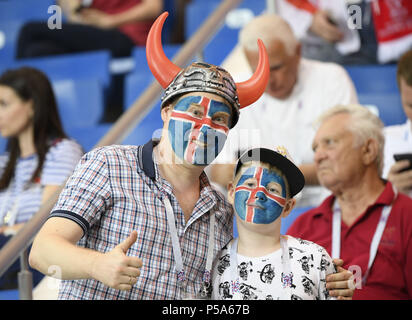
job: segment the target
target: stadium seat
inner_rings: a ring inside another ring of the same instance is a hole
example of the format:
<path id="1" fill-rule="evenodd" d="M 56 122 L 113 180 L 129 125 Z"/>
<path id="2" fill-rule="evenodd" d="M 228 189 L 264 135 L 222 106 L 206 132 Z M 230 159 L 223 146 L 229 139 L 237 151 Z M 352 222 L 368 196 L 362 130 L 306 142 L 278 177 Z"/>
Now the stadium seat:
<path id="1" fill-rule="evenodd" d="M 154 80 L 154 76 L 151 76 L 147 73 L 140 73 L 136 72 L 128 74 L 125 78 L 124 91 L 124 95 L 125 107 L 126 109 L 130 108 L 135 101 L 147 88 Z"/>
<path id="2" fill-rule="evenodd" d="M 153 138 L 160 138 L 161 134 L 161 130 L 163 126 L 163 123 L 161 119 L 160 110 L 160 104 L 158 104 L 153 108 L 152 108 L 148 114 L 144 118 L 132 131 L 124 140 L 121 144 L 128 145 L 139 145 L 144 144 L 148 141 Z"/>
<path id="3" fill-rule="evenodd" d="M 52 85 L 56 96 L 58 107 L 63 124 L 65 128 L 71 126 L 86 127 L 98 124 L 103 114 L 104 108 L 103 89 L 98 79 L 77 79 L 75 80 L 67 80 L 53 81 Z"/>
<path id="4" fill-rule="evenodd" d="M 0 21 L 18 21 L 41 20 L 46 20 L 54 13 L 49 13 L 48 10 L 49 7 L 56 4 L 56 0 L 3 0 L 0 3 Z"/>
<path id="5" fill-rule="evenodd" d="M 150 82 L 155 79 L 152 75 L 148 66 L 146 55 L 146 47 L 135 47 L 133 50 L 132 55 L 134 63 L 134 69 L 133 73 L 139 73 L 151 78 Z M 175 44 L 164 44 L 163 49 L 167 57 L 171 60 L 181 48 L 181 45 Z"/>
<path id="6" fill-rule="evenodd" d="M 92 78 L 99 79 L 104 88 L 108 87 L 111 81 L 109 68 L 109 64 L 111 57 L 110 52 L 105 50 L 81 53 L 60 55 L 46 57 L 26 59 L 19 60 L 12 64 L 7 66 L 9 68 L 15 68 L 25 66 L 30 66 L 39 69 L 46 73 L 51 81 L 74 79 L 85 79 Z M 0 68 L 5 69 L 5 66 L 0 65 Z M 0 69 L 0 73 L 4 71 Z"/>
<path id="7" fill-rule="evenodd" d="M 347 66 L 345 68 L 349 74 L 353 81 L 356 89 L 358 93 L 362 94 L 379 93 L 397 93 L 398 91 L 397 81 L 396 77 L 397 67 L 394 63 L 389 65 L 369 65 Z"/>
<path id="8" fill-rule="evenodd" d="M 16 44 L 18 36 L 19 31 L 23 23 L 24 22 L 18 21 L 8 21 L 0 20 L 0 69 L 4 69 L 8 68 L 15 58 L 16 50 Z"/>
<path id="9" fill-rule="evenodd" d="M 87 127 L 81 127 L 71 126 L 66 129 L 66 134 L 71 138 L 77 141 L 83 148 L 86 153 L 91 150 L 111 128 L 111 124 L 99 124 Z"/>
<path id="10" fill-rule="evenodd" d="M 379 118 L 381 119 L 385 126 L 399 124 L 403 124 L 406 120 L 406 116 L 403 110 L 399 92 L 393 93 L 358 93 L 358 100 L 362 105 L 375 107 L 377 109 Z"/>
<path id="11" fill-rule="evenodd" d="M 238 43 L 238 33 L 245 23 L 246 23 L 254 16 L 261 14 L 266 7 L 266 1 L 260 0 L 244 0 L 237 8 L 230 11 L 227 16 L 222 27 L 213 37 L 203 50 L 204 60 L 209 63 L 220 65 L 222 62 Z M 187 5 L 185 17 L 185 36 L 187 40 L 192 36 L 204 22 L 207 18 L 217 7 L 222 2 L 218 1 L 194 1 Z"/>

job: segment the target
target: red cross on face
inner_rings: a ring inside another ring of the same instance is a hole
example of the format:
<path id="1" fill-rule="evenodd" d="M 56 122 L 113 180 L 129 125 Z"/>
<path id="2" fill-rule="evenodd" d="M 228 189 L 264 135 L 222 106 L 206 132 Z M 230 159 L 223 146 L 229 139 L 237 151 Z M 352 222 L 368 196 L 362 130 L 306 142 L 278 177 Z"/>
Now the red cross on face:
<path id="1" fill-rule="evenodd" d="M 254 220 L 255 211 L 256 207 L 252 206 L 255 202 L 257 198 L 257 192 L 261 192 L 268 198 L 274 201 L 280 205 L 280 206 L 284 207 L 286 203 L 286 199 L 283 197 L 275 195 L 269 192 L 266 188 L 264 184 L 262 184 L 263 168 L 261 167 L 256 167 L 253 177 L 256 179 L 256 187 L 252 188 L 244 185 L 241 185 L 235 188 L 235 192 L 241 191 L 250 192 L 246 203 L 247 209 L 245 220 L 247 222 L 253 222 Z"/>

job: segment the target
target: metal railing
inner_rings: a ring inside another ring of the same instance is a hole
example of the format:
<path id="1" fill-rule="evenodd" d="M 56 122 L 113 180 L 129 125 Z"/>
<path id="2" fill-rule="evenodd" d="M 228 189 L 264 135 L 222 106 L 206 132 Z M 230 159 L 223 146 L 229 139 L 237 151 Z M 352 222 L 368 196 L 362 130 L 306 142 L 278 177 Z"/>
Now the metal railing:
<path id="1" fill-rule="evenodd" d="M 27 270 L 27 249 L 31 244 L 35 236 L 47 218 L 57 200 L 60 193 L 64 186 L 63 183 L 54 194 L 49 197 L 39 210 L 24 226 L 0 251 L 0 276 L 8 269 L 17 258 L 21 257 L 22 262 L 21 283 L 25 283 L 24 278 L 31 277 L 26 274 Z M 162 93 L 162 88 L 155 80 L 127 111 L 119 118 L 104 137 L 99 141 L 95 147 L 121 143 L 124 139 L 152 108 Z M 174 63 L 179 66 L 186 66 L 196 54 L 198 54 L 218 30 L 223 23 L 226 15 L 229 11 L 237 7 L 242 0 L 224 0 L 208 18 L 198 30 L 183 46 L 173 59 Z M 20 292 L 20 299 L 31 299 L 31 286 L 27 285 L 22 285 L 19 290 L 26 292 Z"/>

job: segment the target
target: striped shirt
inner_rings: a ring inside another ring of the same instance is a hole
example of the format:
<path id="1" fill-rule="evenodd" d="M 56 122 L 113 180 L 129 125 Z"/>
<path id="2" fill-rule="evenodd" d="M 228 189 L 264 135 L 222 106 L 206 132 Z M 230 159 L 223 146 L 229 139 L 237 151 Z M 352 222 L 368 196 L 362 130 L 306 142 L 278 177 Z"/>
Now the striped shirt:
<path id="1" fill-rule="evenodd" d="M 72 140 L 64 139 L 56 141 L 49 149 L 44 162 L 39 181 L 36 183 L 29 183 L 38 163 L 38 158 L 37 154 L 32 155 L 24 158 L 21 157 L 17 159 L 14 175 L 7 189 L 0 192 L 0 225 L 5 224 L 5 220 L 10 225 L 27 222 L 39 209 L 41 205 L 43 191 L 45 186 L 50 185 L 61 185 L 70 176 L 83 153 L 81 146 Z M 8 153 L 0 156 L 0 174 L 2 174 L 8 161 L 9 157 Z"/>
<path id="2" fill-rule="evenodd" d="M 62 281 L 60 286 L 59 299 L 181 299 L 181 293 L 178 285 L 176 268 L 163 199 L 168 196 L 173 208 L 185 272 L 189 284 L 188 288 L 192 293 L 200 290 L 203 274 L 206 264 L 210 222 L 210 212 L 214 211 L 216 216 L 214 256 L 232 239 L 232 227 L 233 211 L 229 203 L 225 201 L 224 197 L 212 188 L 204 171 L 200 177 L 200 196 L 187 223 L 185 221 L 183 212 L 173 193 L 173 186 L 161 177 L 152 157 L 155 142 L 149 141 L 145 146 L 111 146 L 94 149 L 83 157 L 62 192 L 50 216 L 68 218 L 79 224 L 85 233 L 77 245 L 102 252 L 107 252 L 126 239 L 134 229 L 138 232 L 137 240 L 128 251 L 128 256 L 136 256 L 142 259 L 143 265 L 137 282 L 130 291 L 115 290 L 94 279 Z"/>

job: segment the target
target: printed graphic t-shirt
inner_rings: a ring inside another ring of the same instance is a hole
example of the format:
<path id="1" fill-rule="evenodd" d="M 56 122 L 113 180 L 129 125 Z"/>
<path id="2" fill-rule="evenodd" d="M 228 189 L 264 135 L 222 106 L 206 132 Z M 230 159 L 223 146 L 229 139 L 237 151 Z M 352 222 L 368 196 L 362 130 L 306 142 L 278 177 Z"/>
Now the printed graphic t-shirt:
<path id="1" fill-rule="evenodd" d="M 237 262 L 236 275 L 233 274 L 233 270 L 230 265 L 230 253 L 233 240 L 223 249 L 214 264 L 213 273 L 213 286 L 212 299 L 219 300 L 315 300 L 335 299 L 330 297 L 326 288 L 326 275 L 336 272 L 331 258 L 325 249 L 312 242 L 287 236 L 287 241 L 292 275 L 286 282 L 282 266 L 282 248 L 262 257 L 248 257 L 237 254 Z"/>

